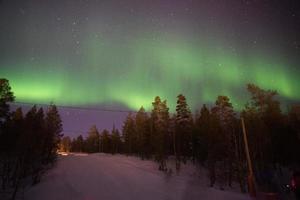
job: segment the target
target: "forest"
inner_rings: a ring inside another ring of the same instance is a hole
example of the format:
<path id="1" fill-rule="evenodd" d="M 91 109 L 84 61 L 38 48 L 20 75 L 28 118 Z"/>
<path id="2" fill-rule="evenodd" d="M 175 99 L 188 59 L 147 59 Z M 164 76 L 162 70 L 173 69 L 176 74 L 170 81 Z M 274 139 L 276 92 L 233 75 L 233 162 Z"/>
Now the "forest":
<path id="1" fill-rule="evenodd" d="M 43 108 L 38 108 L 34 106 L 24 115 L 21 106 L 15 110 L 10 110 L 9 102 L 13 102 L 15 98 L 12 92 L 7 79 L 0 79 L 0 197 L 12 199 L 16 199 L 18 191 L 29 185 L 34 185 L 40 182 L 42 175 L 54 166 L 57 159 L 57 149 L 61 138 L 62 122 L 57 107 L 53 104 L 48 107 L 47 111 L 44 111 Z"/>
<path id="2" fill-rule="evenodd" d="M 99 152 L 111 154 L 123 154 L 137 156 L 143 159 L 152 159 L 158 163 L 158 169 L 166 173 L 170 172 L 166 164 L 168 159 L 175 159 L 176 173 L 180 173 L 180 167 L 188 162 L 207 170 L 210 181 L 209 185 L 214 186 L 217 182 L 223 190 L 226 186 L 231 187 L 234 182 L 238 183 L 242 192 L 248 191 L 247 184 L 248 169 L 241 120 L 244 120 L 246 129 L 250 155 L 252 161 L 256 184 L 263 191 L 276 191 L 280 189 L 268 174 L 278 174 L 282 168 L 294 168 L 299 167 L 300 161 L 300 106 L 290 106 L 288 110 L 282 112 L 277 92 L 272 90 L 265 90 L 254 84 L 248 84 L 246 88 L 251 97 L 243 109 L 237 113 L 228 96 L 218 96 L 213 105 L 203 105 L 197 113 L 192 113 L 187 103 L 186 97 L 180 93 L 177 97 L 176 113 L 170 113 L 166 100 L 162 100 L 158 95 L 152 103 L 152 109 L 149 113 L 142 107 L 136 112 L 129 113 L 125 120 L 121 131 L 113 127 L 111 131 L 107 130 L 98 131 L 97 127 L 93 125 L 88 132 L 86 137 L 80 135 L 75 138 L 62 135 L 62 124 L 57 107 L 52 103 L 46 111 L 34 105 L 25 115 L 21 107 L 10 111 L 9 103 L 14 101 L 14 96 L 7 79 L 0 79 L 0 162 L 0 177 L 1 191 L 6 191 L 12 195 L 14 199 L 19 189 L 25 185 L 38 183 L 42 175 L 55 164 L 57 157 L 57 151 L 94 153 Z"/>
<path id="3" fill-rule="evenodd" d="M 98 131 L 95 125 L 91 127 L 85 138 L 81 135 L 73 139 L 67 136 L 62 138 L 60 147 L 62 151 L 95 153 L 101 152 L 114 154 L 118 153 L 137 156 L 143 159 L 154 159 L 158 164 L 158 169 L 167 172 L 166 160 L 170 157 L 175 158 L 176 170 L 178 174 L 182 165 L 189 161 L 208 170 L 208 174 L 210 181 L 210 186 L 214 186 L 217 181 L 222 186 L 231 186 L 233 182 L 239 182 L 241 192 L 247 192 L 247 183 L 248 169 L 245 151 L 245 144 L 243 138 L 241 119 L 245 121 L 248 141 L 257 187 L 264 191 L 271 191 L 275 192 L 281 189 L 276 180 L 272 181 L 274 174 L 280 174 L 282 168 L 296 169 L 300 165 L 300 107 L 296 105 L 291 106 L 286 112 L 282 111 L 278 99 L 278 95 L 276 91 L 262 89 L 254 84 L 249 84 L 246 86 L 251 98 L 241 112 L 236 113 L 228 96 L 218 96 L 213 106 L 203 105 L 199 112 L 193 114 L 190 110 L 185 96 L 181 94 L 177 96 L 176 113 L 171 114 L 166 101 L 157 96 L 152 103 L 152 111 L 147 113 L 142 106 L 137 112 L 129 113 L 123 124 L 122 133 L 117 129 Z"/>

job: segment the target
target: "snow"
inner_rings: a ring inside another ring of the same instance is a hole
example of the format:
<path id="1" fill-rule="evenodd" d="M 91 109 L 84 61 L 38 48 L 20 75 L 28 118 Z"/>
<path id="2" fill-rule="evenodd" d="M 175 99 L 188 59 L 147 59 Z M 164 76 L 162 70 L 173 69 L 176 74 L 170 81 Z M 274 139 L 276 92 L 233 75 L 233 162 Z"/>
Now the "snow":
<path id="1" fill-rule="evenodd" d="M 111 200 L 122 199 L 129 200 L 133 199 L 156 200 L 183 200 L 187 199 L 192 200 L 196 199 L 207 200 L 227 199 L 234 200 L 245 200 L 250 199 L 246 194 L 242 194 L 236 191 L 222 191 L 215 188 L 211 188 L 207 186 L 206 176 L 195 172 L 198 171 L 191 165 L 185 165 L 179 175 L 175 173 L 167 175 L 157 169 L 158 165 L 152 161 L 144 161 L 134 157 L 128 157 L 121 155 L 112 155 L 97 153 L 99 154 L 70 154 L 66 156 L 61 156 L 58 161 L 57 166 L 49 171 L 39 184 L 25 191 L 25 200 L 63 200 L 67 199 L 74 200 L 96 200 L 100 199 Z"/>

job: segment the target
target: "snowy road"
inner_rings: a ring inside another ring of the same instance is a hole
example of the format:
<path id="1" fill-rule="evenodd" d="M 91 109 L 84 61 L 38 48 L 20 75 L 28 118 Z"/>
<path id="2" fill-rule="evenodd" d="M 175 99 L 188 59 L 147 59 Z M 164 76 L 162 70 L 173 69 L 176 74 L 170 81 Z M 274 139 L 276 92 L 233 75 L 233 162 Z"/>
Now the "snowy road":
<path id="1" fill-rule="evenodd" d="M 157 165 L 151 161 L 143 161 L 137 158 L 118 155 L 114 156 L 102 154 L 93 154 L 91 155 L 70 155 L 61 157 L 58 162 L 58 165 L 45 176 L 39 184 L 25 192 L 25 199 L 29 200 L 114 200 L 121 199 L 132 200 L 136 199 L 141 200 L 143 199 L 148 200 L 191 200 L 195 199 L 208 200 L 220 199 L 241 200 L 250 199 L 245 195 L 235 192 L 222 191 L 212 188 L 207 187 L 190 169 L 184 170 L 178 175 L 167 176 L 161 172 L 157 170 Z"/>

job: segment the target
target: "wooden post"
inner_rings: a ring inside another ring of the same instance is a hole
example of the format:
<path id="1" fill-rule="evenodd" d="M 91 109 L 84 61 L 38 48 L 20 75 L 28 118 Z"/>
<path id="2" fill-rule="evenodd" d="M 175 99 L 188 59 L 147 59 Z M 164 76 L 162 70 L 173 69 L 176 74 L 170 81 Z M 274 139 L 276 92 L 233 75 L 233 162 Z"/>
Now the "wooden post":
<path id="1" fill-rule="evenodd" d="M 253 171 L 251 158 L 250 157 L 249 149 L 247 135 L 246 131 L 243 117 L 241 117 L 241 120 L 243 132 L 243 136 L 245 148 L 246 158 L 247 158 L 248 170 L 248 177 L 247 179 L 248 183 L 248 187 L 250 196 L 255 197 L 256 197 L 255 184 Z"/>

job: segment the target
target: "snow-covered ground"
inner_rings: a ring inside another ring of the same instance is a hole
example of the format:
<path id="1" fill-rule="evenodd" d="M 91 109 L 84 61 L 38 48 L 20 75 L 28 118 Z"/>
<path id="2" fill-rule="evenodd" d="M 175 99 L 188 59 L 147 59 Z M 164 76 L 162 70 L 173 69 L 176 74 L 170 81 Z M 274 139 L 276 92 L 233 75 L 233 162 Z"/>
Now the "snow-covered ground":
<path id="1" fill-rule="evenodd" d="M 94 154 L 87 155 L 85 154 L 72 154 L 74 155 L 61 156 L 56 167 L 49 171 L 39 184 L 25 191 L 25 200 L 78 200 L 115 200 L 119 199 L 132 200 L 136 199 L 141 200 L 192 200 L 196 199 L 207 200 L 227 199 L 232 200 L 243 200 L 250 199 L 247 195 L 234 191 L 222 191 L 215 188 L 207 187 L 206 175 L 201 175 L 190 165 L 185 165 L 178 176 L 175 172 L 171 175 L 167 175 L 157 169 L 157 164 L 151 161 L 143 161 L 138 158 L 132 157 L 127 157 L 122 155 Z"/>

